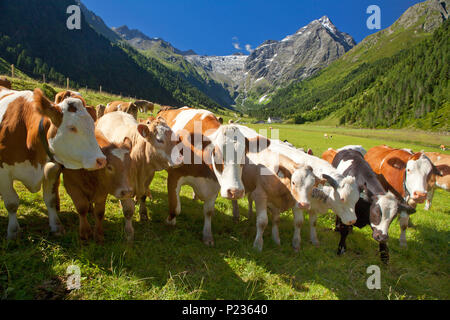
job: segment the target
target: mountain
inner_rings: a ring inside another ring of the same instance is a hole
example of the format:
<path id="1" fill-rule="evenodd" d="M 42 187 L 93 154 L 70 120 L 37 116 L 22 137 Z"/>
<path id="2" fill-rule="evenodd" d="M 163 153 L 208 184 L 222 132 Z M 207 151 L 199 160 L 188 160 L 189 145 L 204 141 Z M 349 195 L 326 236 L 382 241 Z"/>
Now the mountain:
<path id="1" fill-rule="evenodd" d="M 298 30 L 295 34 L 287 36 L 282 41 L 268 40 L 266 41 L 252 52 L 245 63 L 246 80 L 241 90 L 247 92 L 254 91 L 259 96 L 278 87 L 285 86 L 294 80 L 302 80 L 312 76 L 318 71 L 329 65 L 332 62 L 339 58 L 356 45 L 354 39 L 346 33 L 339 31 L 329 18 L 325 16 L 312 22 Z"/>
<path id="2" fill-rule="evenodd" d="M 223 86 L 234 100 L 237 96 L 239 87 L 245 78 L 245 61 L 249 57 L 241 53 L 237 53 L 229 56 L 211 56 L 189 55 L 184 58 L 196 67 L 198 72 L 212 79 Z"/>
<path id="3" fill-rule="evenodd" d="M 93 12 L 88 9 L 80 0 L 75 1 L 77 2 L 77 3 L 80 7 L 83 15 L 87 23 L 95 30 L 101 35 L 102 35 L 108 39 L 113 42 L 121 40 L 120 39 L 120 37 L 112 30 L 106 25 L 102 18 L 98 16 Z"/>
<path id="4" fill-rule="evenodd" d="M 449 49 L 448 16 L 449 0 L 428 0 L 409 8 L 393 25 L 386 29 L 369 36 L 345 55 L 309 79 L 293 84 L 276 92 L 265 106 L 248 106 L 249 113 L 260 117 L 277 116 L 294 119 L 299 123 L 327 118 L 328 123 L 341 124 L 348 124 L 366 127 L 395 127 L 414 126 L 426 129 L 448 129 L 449 102 L 448 73 Z"/>
<path id="5" fill-rule="evenodd" d="M 173 47 L 169 42 L 167 42 L 160 38 L 151 38 L 147 36 L 140 31 L 136 29 L 131 30 L 125 25 L 117 28 L 112 27 L 112 30 L 120 37 L 125 40 L 131 45 L 137 49 L 146 51 L 147 50 L 151 50 L 155 47 L 159 47 L 168 50 L 173 53 L 184 56 L 185 55 L 191 55 L 196 53 L 193 50 L 183 51 Z"/>
<path id="6" fill-rule="evenodd" d="M 66 11 L 68 6 L 78 2 L 67 0 L 50 0 L 39 2 L 32 0 L 22 0 L 20 1 L 1 1 L 1 13 L 9 19 L 0 19 L 0 56 L 9 63 L 13 63 L 25 73 L 36 78 L 42 78 L 42 74 L 46 74 L 48 80 L 64 84 L 65 77 L 70 77 L 72 87 L 86 86 L 97 89 L 101 85 L 105 91 L 138 97 L 159 103 L 177 106 L 190 105 L 206 108 L 219 109 L 220 105 L 186 81 L 177 73 L 166 67 L 157 60 L 143 55 L 125 43 L 121 42 L 112 43 L 105 35 L 102 19 L 95 19 L 94 15 L 82 14 L 81 30 L 67 30 L 66 25 L 67 16 Z"/>
<path id="7" fill-rule="evenodd" d="M 229 107 L 234 104 L 234 100 L 232 94 L 222 82 L 218 82 L 201 68 L 196 67 L 189 62 L 188 56 L 197 54 L 193 50 L 183 51 L 176 48 L 169 43 L 160 38 L 151 38 L 140 31 L 136 29 L 130 29 L 126 26 L 117 27 L 112 29 L 121 39 L 144 55 L 157 60 L 200 91 L 219 104 L 225 107 Z"/>

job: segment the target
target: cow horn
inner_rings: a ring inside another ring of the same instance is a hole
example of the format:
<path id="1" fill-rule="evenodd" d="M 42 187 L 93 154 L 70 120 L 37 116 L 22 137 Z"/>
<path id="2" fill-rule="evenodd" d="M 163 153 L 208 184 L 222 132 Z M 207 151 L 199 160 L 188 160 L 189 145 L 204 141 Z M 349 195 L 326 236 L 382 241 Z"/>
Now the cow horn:
<path id="1" fill-rule="evenodd" d="M 328 175 L 324 174 L 323 173 L 322 177 L 327 180 L 328 183 L 336 190 L 338 189 L 339 185 L 335 179 Z"/>

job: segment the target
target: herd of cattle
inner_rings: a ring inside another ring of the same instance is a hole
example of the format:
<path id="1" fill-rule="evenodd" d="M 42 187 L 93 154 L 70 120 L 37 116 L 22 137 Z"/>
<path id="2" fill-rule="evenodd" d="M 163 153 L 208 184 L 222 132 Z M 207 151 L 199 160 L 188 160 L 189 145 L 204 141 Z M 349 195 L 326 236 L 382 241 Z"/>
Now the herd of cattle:
<path id="1" fill-rule="evenodd" d="M 389 226 L 395 217 L 399 218 L 401 229 L 400 244 L 406 247 L 406 231 L 410 214 L 414 213 L 417 204 L 427 201 L 425 209 L 430 209 L 434 188 L 450 189 L 449 169 L 450 156 L 434 153 L 419 153 L 382 146 L 374 147 L 366 152 L 361 146 L 348 146 L 338 150 L 329 149 L 319 158 L 282 141 L 265 138 L 253 130 L 238 124 L 224 125 L 212 112 L 185 107 L 178 109 L 162 108 L 158 115 L 142 121 L 137 120 L 137 111 L 153 110 L 153 105 L 145 100 L 132 103 L 112 102 L 107 106 L 89 107 L 79 93 L 68 91 L 59 93 L 53 102 L 49 101 L 39 88 L 32 91 L 16 91 L 0 86 L 0 192 L 9 215 L 7 239 L 16 239 L 20 230 L 16 215 L 19 207 L 19 198 L 13 186 L 15 180 L 22 182 L 29 191 L 37 192 L 43 187 L 43 198 L 48 210 L 50 230 L 56 234 L 64 233 L 64 229 L 58 217 L 60 176 L 63 176 L 65 189 L 73 201 L 80 218 L 79 233 L 81 239 L 86 240 L 92 236 L 101 244 L 104 240 L 103 222 L 107 196 L 111 195 L 120 200 L 125 218 L 125 235 L 130 242 L 134 236 L 132 220 L 137 202 L 141 221 L 148 219 L 145 199 L 151 195 L 149 187 L 156 171 L 168 170 L 167 186 L 169 209 L 167 224 L 174 225 L 181 211 L 180 190 L 183 185 L 191 185 L 197 198 L 204 202 L 203 207 L 204 219 L 203 240 L 206 245 L 214 245 L 211 223 L 217 195 L 233 201 L 233 216 L 239 222 L 239 208 L 236 201 L 247 195 L 249 203 L 249 220 L 253 217 L 252 209 L 255 202 L 257 229 L 253 247 L 261 251 L 263 247 L 263 234 L 268 222 L 268 210 L 272 215 L 272 239 L 280 245 L 278 225 L 281 213 L 292 208 L 294 216 L 293 249 L 300 250 L 303 213 L 309 213 L 310 237 L 314 246 L 319 243 L 315 227 L 318 214 L 325 213 L 330 209 L 336 214 L 336 230 L 341 233 L 338 255 L 346 251 L 346 238 L 353 225 L 361 228 L 369 224 L 373 231 L 373 239 L 379 243 L 381 260 L 387 262 L 389 258 L 387 243 Z M 93 232 L 87 218 L 89 211 L 95 215 L 95 226 Z"/>

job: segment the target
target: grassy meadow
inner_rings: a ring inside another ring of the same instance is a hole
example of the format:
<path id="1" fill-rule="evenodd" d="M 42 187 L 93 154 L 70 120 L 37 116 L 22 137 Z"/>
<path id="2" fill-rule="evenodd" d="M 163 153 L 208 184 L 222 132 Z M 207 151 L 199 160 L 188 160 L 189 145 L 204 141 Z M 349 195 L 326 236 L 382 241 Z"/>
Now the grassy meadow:
<path id="1" fill-rule="evenodd" d="M 175 228 L 164 225 L 168 210 L 166 186 L 167 173 L 163 171 L 157 174 L 151 186 L 153 200 L 146 200 L 151 221 L 140 222 L 136 211 L 135 222 L 135 240 L 133 244 L 126 243 L 123 229 L 124 221 L 118 201 L 111 196 L 107 203 L 105 222 L 105 243 L 101 246 L 93 242 L 81 243 L 78 237 L 78 215 L 71 200 L 61 185 L 61 209 L 60 218 L 67 232 L 61 237 L 54 237 L 49 232 L 46 210 L 41 193 L 31 194 L 19 182 L 15 185 L 21 200 L 18 216 L 22 231 L 19 241 L 5 241 L 8 219 L 4 204 L 0 201 L 0 299 L 422 299 L 450 299 L 450 262 L 448 252 L 450 237 L 450 195 L 442 190 L 436 191 L 431 211 L 424 211 L 422 204 L 411 218 L 416 227 L 407 230 L 408 248 L 401 248 L 398 241 L 400 230 L 397 219 L 391 226 L 389 243 L 391 260 L 387 266 L 379 261 L 378 244 L 372 239 L 370 228 L 356 229 L 348 237 L 346 254 L 340 257 L 336 256 L 339 234 L 333 231 L 335 215 L 330 212 L 319 217 L 317 228 L 321 247 L 314 247 L 309 241 L 308 219 L 306 214 L 300 253 L 295 253 L 292 248 L 293 222 L 292 211 L 282 214 L 280 225 L 281 246 L 275 245 L 271 238 L 271 224 L 266 228 L 263 251 L 259 254 L 252 246 L 256 232 L 255 221 L 247 220 L 247 201 L 240 200 L 241 221 L 233 224 L 231 202 L 219 197 L 213 222 L 214 247 L 205 247 L 202 241 L 203 215 L 201 202 L 192 200 L 192 188 L 182 187 L 182 211 Z M 298 147 L 310 147 L 318 157 L 330 147 L 337 148 L 350 144 L 362 144 L 366 149 L 385 143 L 395 147 L 411 148 L 415 150 L 439 151 L 438 146 L 443 143 L 448 145 L 448 136 L 429 134 L 423 132 L 379 131 L 291 125 L 273 125 L 273 129 L 279 129 L 280 139 L 287 139 Z M 69 265 L 77 265 L 81 271 L 81 289 L 70 291 L 65 290 L 66 270 Z M 381 267 L 381 290 L 370 290 L 366 287 L 367 269 L 371 264 Z M 89 104 L 105 103 L 117 97 L 92 93 L 86 97 Z M 250 125 L 256 129 L 268 129 L 270 125 Z M 324 139 L 324 133 L 333 134 L 333 139 Z"/>

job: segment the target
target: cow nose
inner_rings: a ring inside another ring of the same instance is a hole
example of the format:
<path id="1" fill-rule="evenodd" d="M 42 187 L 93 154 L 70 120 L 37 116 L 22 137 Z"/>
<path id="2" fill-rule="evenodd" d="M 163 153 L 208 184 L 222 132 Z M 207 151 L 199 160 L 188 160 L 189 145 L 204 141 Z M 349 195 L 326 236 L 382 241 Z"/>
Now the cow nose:
<path id="1" fill-rule="evenodd" d="M 310 203 L 304 202 L 299 202 L 298 205 L 299 209 L 302 209 L 309 210 L 311 206 Z"/>
<path id="2" fill-rule="evenodd" d="M 120 193 L 120 199 L 124 199 L 131 198 L 133 196 L 132 191 L 133 190 L 127 189 L 126 190 L 122 190 Z"/>
<path id="3" fill-rule="evenodd" d="M 427 194 L 427 193 L 415 191 L 413 194 L 413 198 L 416 199 L 422 199 L 426 198 Z"/>
<path id="4" fill-rule="evenodd" d="M 106 158 L 97 158 L 96 161 L 96 169 L 101 169 L 105 167 L 107 163 L 107 162 Z"/>
<path id="5" fill-rule="evenodd" d="M 355 224 L 356 222 L 356 220 L 351 220 L 345 223 L 345 224 L 350 226 Z"/>
<path id="6" fill-rule="evenodd" d="M 228 189 L 227 192 L 228 198 L 232 200 L 236 200 L 242 198 L 244 195 L 245 191 L 241 189 Z"/>
<path id="7" fill-rule="evenodd" d="M 373 235 L 374 240 L 378 242 L 382 242 L 383 243 L 388 241 L 389 237 L 389 235 L 385 235 L 379 230 L 374 230 Z"/>

